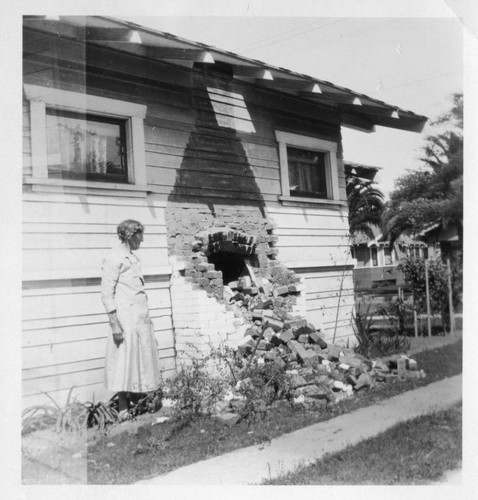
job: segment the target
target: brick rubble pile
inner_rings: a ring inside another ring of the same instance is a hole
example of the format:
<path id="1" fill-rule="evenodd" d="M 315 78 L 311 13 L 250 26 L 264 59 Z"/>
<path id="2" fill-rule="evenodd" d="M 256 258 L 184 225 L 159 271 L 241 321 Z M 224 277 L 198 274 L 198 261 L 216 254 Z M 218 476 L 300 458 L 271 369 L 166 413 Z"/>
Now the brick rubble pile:
<path id="1" fill-rule="evenodd" d="M 425 377 L 424 371 L 419 369 L 416 361 L 403 354 L 399 354 L 372 360 L 357 353 L 352 349 L 326 342 L 322 333 L 303 317 L 294 313 L 294 307 L 301 288 L 300 279 L 295 273 L 280 265 L 273 266 L 268 278 L 244 276 L 224 286 L 224 297 L 231 307 L 240 312 L 250 323 L 250 327 L 246 330 L 244 340 L 237 347 L 236 356 L 245 364 L 257 364 L 274 363 L 285 370 L 293 389 L 294 403 L 309 407 L 323 407 L 353 396 L 358 391 L 375 386 L 380 383 L 388 383 L 409 378 L 417 379 Z M 237 406 L 237 393 L 231 400 L 227 409 L 222 406 L 221 418 L 228 423 L 234 423 L 236 419 L 231 414 Z M 247 383 L 246 379 L 239 383 Z"/>

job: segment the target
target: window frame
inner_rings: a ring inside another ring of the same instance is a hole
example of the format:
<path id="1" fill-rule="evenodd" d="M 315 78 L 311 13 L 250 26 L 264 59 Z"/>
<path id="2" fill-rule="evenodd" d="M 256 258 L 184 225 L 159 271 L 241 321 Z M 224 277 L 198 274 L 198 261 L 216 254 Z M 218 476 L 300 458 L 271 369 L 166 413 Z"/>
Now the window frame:
<path id="1" fill-rule="evenodd" d="M 278 198 L 283 202 L 291 202 L 295 204 L 342 205 L 346 203 L 340 200 L 340 195 L 338 179 L 338 165 L 337 156 L 338 146 L 336 142 L 293 133 L 275 130 L 275 134 L 279 149 L 280 176 L 281 186 L 281 194 Z M 326 173 L 326 184 L 327 198 L 312 198 L 295 196 L 291 195 L 290 188 L 287 146 L 325 154 Z"/>
<path id="2" fill-rule="evenodd" d="M 147 191 L 145 155 L 144 124 L 147 106 L 120 100 L 35 85 L 25 84 L 24 88 L 26 97 L 30 104 L 31 155 L 32 167 L 32 177 L 24 181 L 34 185 L 60 186 L 97 188 L 102 190 Z M 47 150 L 46 121 L 47 109 L 76 113 L 84 115 L 94 115 L 100 118 L 116 120 L 124 120 L 126 136 L 127 182 L 119 182 L 88 179 L 62 179 L 49 177 Z"/>

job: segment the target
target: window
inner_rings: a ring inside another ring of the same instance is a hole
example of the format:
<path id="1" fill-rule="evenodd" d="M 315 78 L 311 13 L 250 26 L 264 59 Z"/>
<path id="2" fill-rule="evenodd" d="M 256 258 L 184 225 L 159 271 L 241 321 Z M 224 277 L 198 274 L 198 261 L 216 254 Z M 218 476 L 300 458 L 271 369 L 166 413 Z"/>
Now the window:
<path id="1" fill-rule="evenodd" d="M 376 246 L 371 248 L 371 253 L 372 265 L 375 267 L 379 266 L 378 265 L 378 254 Z"/>
<path id="2" fill-rule="evenodd" d="M 337 144 L 334 142 L 280 131 L 276 131 L 275 135 L 279 145 L 279 156 L 281 172 L 281 200 L 288 201 L 318 203 L 339 203 L 339 193 L 337 163 Z"/>
<path id="3" fill-rule="evenodd" d="M 288 172 L 289 178 L 290 195 L 293 196 L 319 198 L 327 199 L 326 161 L 326 153 L 299 149 L 297 148 L 287 147 Z"/>
<path id="4" fill-rule="evenodd" d="M 48 177 L 78 179 L 101 180 L 109 182 L 128 182 L 125 128 L 126 124 L 125 120 L 104 119 L 98 116 L 67 112 L 47 108 L 46 115 L 47 154 Z"/>
<path id="5" fill-rule="evenodd" d="M 387 246 L 385 246 L 384 249 L 384 265 L 388 266 L 393 264 L 392 248 Z"/>
<path id="6" fill-rule="evenodd" d="M 144 121 L 147 106 L 118 100 L 33 85 L 25 85 L 25 94 L 30 103 L 33 178 L 25 180 L 31 184 L 93 188 L 105 190 L 112 189 L 127 191 L 146 191 L 146 177 L 144 135 Z"/>

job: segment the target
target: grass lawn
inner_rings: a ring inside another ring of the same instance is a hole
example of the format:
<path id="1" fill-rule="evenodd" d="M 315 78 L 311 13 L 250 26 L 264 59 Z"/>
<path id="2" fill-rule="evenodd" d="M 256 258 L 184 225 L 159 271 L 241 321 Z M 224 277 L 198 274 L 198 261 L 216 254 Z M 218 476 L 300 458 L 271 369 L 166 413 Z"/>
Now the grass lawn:
<path id="1" fill-rule="evenodd" d="M 338 453 L 328 455 L 314 464 L 263 483 L 269 485 L 364 485 L 368 484 L 381 485 L 412 485 L 425 484 L 438 479 L 445 472 L 459 467 L 462 459 L 462 404 L 448 410 L 420 417 L 397 425 L 377 436 L 363 441 Z"/>
<path id="2" fill-rule="evenodd" d="M 138 434 L 121 433 L 114 436 L 100 437 L 88 445 L 88 484 L 129 484 L 139 480 L 165 473 L 180 467 L 243 447 L 268 441 L 275 437 L 298 429 L 374 403 L 401 393 L 462 372 L 462 341 L 442 347 L 418 353 L 413 356 L 420 368 L 425 370 L 427 376 L 423 379 L 383 384 L 373 389 L 358 392 L 354 397 L 323 409 L 313 411 L 291 406 L 287 403 L 281 403 L 271 407 L 264 418 L 248 422 L 243 421 L 231 427 L 226 426 L 209 417 L 202 417 L 185 423 L 169 422 L 159 425 L 140 428 Z"/>

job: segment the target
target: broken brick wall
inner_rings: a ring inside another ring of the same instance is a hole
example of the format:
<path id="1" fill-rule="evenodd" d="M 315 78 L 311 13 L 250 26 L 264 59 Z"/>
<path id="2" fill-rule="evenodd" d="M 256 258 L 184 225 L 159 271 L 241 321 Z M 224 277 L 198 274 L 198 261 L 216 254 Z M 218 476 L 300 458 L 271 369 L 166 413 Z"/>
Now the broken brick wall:
<path id="1" fill-rule="evenodd" d="M 280 263 L 277 247 L 278 239 L 273 221 L 268 215 L 271 204 L 277 205 L 281 188 L 277 145 L 273 131 L 284 123 L 276 123 L 260 108 L 248 105 L 248 101 L 241 98 L 240 89 L 225 78 L 197 71 L 192 78 L 192 97 L 194 123 L 182 152 L 180 167 L 176 171 L 176 179 L 166 205 L 166 221 L 169 259 L 175 270 L 171 280 L 172 309 L 178 361 L 195 351 L 206 350 L 209 342 L 216 343 L 222 340 L 232 344 L 240 342 L 249 327 L 260 320 L 251 317 L 264 301 L 273 300 L 268 308 L 277 312 L 280 320 L 281 313 L 306 317 L 306 305 L 303 281 L 294 273 Z M 249 274 L 247 270 L 239 269 L 233 279 L 222 267 L 228 258 L 240 265 L 241 260 L 248 260 L 259 283 L 236 283 L 238 278 Z M 257 132 L 246 137 L 237 131 L 237 122 L 243 130 L 247 129 Z M 299 244 L 296 249 L 299 259 L 303 251 Z M 236 287 L 229 287 L 229 281 L 234 283 Z M 227 318 L 224 323 L 218 316 Z"/>
<path id="2" fill-rule="evenodd" d="M 234 127 L 218 126 L 217 106 L 227 114 L 228 101 L 238 100 L 226 79 L 197 72 L 193 78 L 193 104 L 195 116 L 194 127 L 189 136 L 180 167 L 177 171 L 175 185 L 167 200 L 166 215 L 168 254 L 175 270 L 171 279 L 171 294 L 177 356 L 180 362 L 190 355 L 206 350 L 209 342 L 216 344 L 221 341 L 231 344 L 239 343 L 251 321 L 247 299 L 232 301 L 223 294 L 228 288 L 223 278 L 237 278 L 248 273 L 244 266 L 235 273 L 227 268 L 227 260 L 235 261 L 237 267 L 246 259 L 253 268 L 258 280 L 270 278 L 273 269 L 281 265 L 276 261 L 277 253 L 273 224 L 266 215 L 263 189 L 256 177 L 257 169 L 250 160 L 242 141 Z M 295 297 L 290 299 L 291 305 L 305 313 L 304 303 Z M 212 87 L 218 100 L 222 99 L 222 92 L 229 94 L 222 102 L 215 102 L 216 110 L 211 103 Z M 251 298 L 260 294 L 254 285 L 246 294 Z M 294 296 L 300 295 L 300 291 L 295 289 Z"/>

